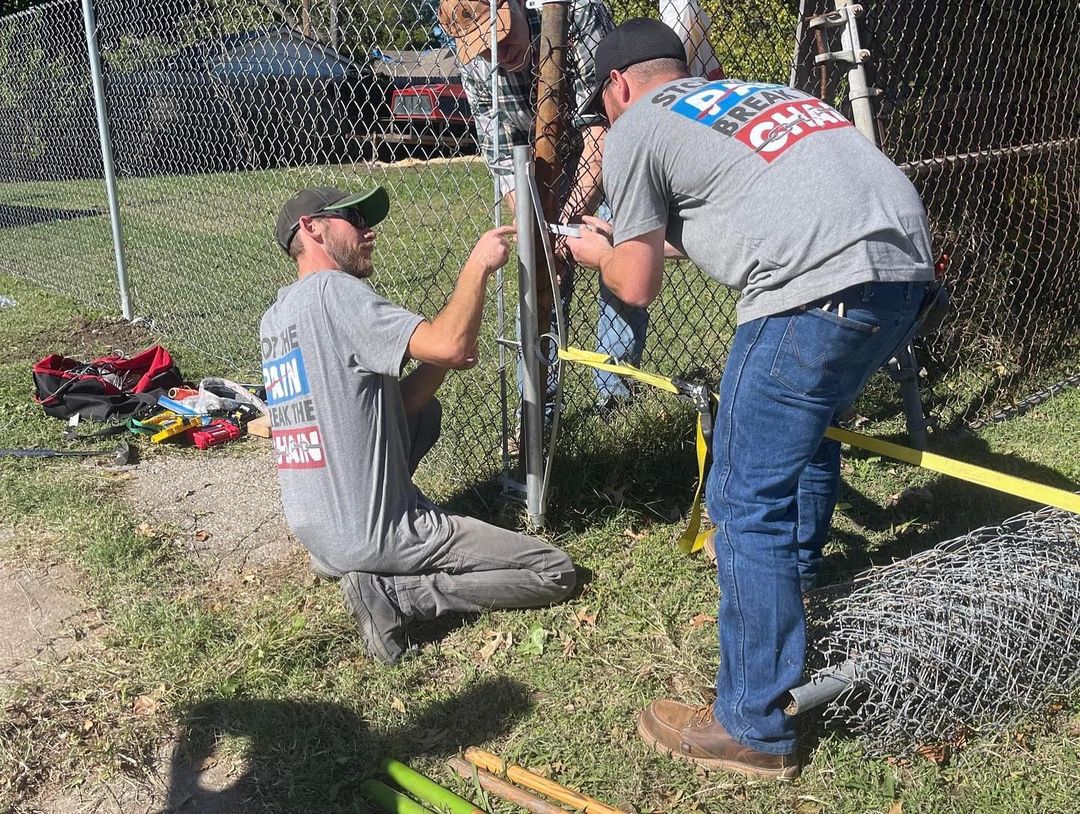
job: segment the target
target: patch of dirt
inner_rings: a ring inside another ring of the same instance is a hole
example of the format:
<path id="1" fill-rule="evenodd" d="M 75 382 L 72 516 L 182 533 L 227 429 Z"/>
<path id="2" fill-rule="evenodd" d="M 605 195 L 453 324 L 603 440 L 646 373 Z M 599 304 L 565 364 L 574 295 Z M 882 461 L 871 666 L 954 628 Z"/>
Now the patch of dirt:
<path id="1" fill-rule="evenodd" d="M 301 548 L 287 527 L 281 504 L 280 490 L 269 445 L 265 455 L 204 453 L 155 455 L 131 470 L 131 479 L 125 484 L 123 495 L 146 522 L 155 528 L 167 524 L 179 529 L 176 544 L 204 565 L 213 576 L 229 582 L 248 568 L 282 562 Z"/>
<path id="2" fill-rule="evenodd" d="M 77 575 L 64 564 L 0 562 L 0 686 L 23 679 L 45 662 L 58 662 L 71 650 L 85 621 L 85 613 L 73 593 Z"/>
<path id="3" fill-rule="evenodd" d="M 144 326 L 130 323 L 122 319 L 90 319 L 80 315 L 62 327 L 52 327 L 26 339 L 26 347 L 50 347 L 52 352 L 82 360 L 88 360 L 118 350 L 130 355 L 160 342 Z"/>
<path id="4" fill-rule="evenodd" d="M 76 787 L 54 790 L 37 795 L 33 810 L 42 814 L 223 814 L 259 810 L 250 805 L 253 792 L 250 775 L 244 761 L 238 757 L 213 755 L 188 758 L 178 740 L 163 742 L 156 750 L 146 778 L 116 776 L 100 781 L 92 781 Z"/>

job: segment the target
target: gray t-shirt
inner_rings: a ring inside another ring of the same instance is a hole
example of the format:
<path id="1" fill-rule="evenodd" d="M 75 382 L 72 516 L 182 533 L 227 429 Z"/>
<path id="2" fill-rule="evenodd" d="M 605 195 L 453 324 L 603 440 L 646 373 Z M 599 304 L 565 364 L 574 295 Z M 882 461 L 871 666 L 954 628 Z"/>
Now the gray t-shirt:
<path id="1" fill-rule="evenodd" d="M 277 301 L 262 315 L 260 334 L 262 362 L 284 509 L 288 523 L 302 544 L 326 564 L 340 571 L 364 570 L 364 565 L 392 550 L 424 541 L 438 544 L 450 534 L 443 514 L 430 511 L 411 480 L 408 456 L 411 441 L 398 382 L 410 338 L 423 318 L 377 295 L 367 282 L 338 271 L 319 271 L 279 290 Z"/>
<path id="2" fill-rule="evenodd" d="M 818 99 L 783 85 L 691 78 L 666 84 L 640 98 L 614 124 L 607 135 L 603 161 L 604 188 L 614 212 L 614 240 L 616 244 L 664 227 L 668 241 L 716 280 L 743 293 L 738 304 L 738 323 L 788 310 L 862 282 L 930 280 L 933 276 L 933 260 L 927 218 L 918 194 L 906 176 L 842 115 Z"/>

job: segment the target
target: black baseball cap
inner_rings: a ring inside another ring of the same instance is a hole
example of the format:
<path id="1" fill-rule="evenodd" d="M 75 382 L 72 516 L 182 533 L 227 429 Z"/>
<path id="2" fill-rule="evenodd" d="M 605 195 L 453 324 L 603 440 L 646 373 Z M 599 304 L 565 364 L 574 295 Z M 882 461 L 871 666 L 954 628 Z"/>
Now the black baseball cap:
<path id="1" fill-rule="evenodd" d="M 670 58 L 686 62 L 686 52 L 684 44 L 674 30 L 662 22 L 654 19 L 640 17 L 627 20 L 608 33 L 597 46 L 594 59 L 595 77 L 595 87 L 581 109 L 582 114 L 595 113 L 603 114 L 601 101 L 603 89 L 612 70 L 624 70 L 632 65 L 656 59 Z"/>
<path id="2" fill-rule="evenodd" d="M 389 209 L 389 197 L 384 188 L 379 187 L 359 193 L 348 194 L 334 187 L 315 187 L 299 191 L 284 204 L 277 218 L 275 234 L 278 243 L 286 252 L 296 232 L 301 217 L 349 209 L 359 211 L 368 227 L 374 226 L 387 216 Z"/>

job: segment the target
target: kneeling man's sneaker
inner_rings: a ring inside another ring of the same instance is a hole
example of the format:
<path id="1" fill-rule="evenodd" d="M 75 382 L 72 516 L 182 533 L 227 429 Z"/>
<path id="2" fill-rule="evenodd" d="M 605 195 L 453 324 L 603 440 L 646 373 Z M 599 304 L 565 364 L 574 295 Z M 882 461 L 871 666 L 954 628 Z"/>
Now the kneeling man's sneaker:
<path id="1" fill-rule="evenodd" d="M 340 583 L 347 607 L 353 616 L 365 641 L 368 653 L 377 660 L 386 665 L 396 665 L 406 652 L 406 628 L 409 620 L 402 614 L 395 601 L 388 594 L 384 578 L 367 572 L 348 572 L 341 577 Z"/>
<path id="2" fill-rule="evenodd" d="M 800 768 L 796 754 L 778 755 L 761 752 L 735 741 L 713 717 L 712 707 L 694 707 L 670 700 L 656 700 L 640 714 L 637 727 L 639 735 L 650 745 L 663 754 L 681 758 L 709 770 L 726 770 L 750 777 L 774 780 L 793 780 L 799 776 Z"/>

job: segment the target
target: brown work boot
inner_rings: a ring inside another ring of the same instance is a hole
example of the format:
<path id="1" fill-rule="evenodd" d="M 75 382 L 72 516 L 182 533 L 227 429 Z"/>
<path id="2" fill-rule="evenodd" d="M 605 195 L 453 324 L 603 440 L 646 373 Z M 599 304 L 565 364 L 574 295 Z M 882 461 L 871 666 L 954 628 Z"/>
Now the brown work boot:
<path id="1" fill-rule="evenodd" d="M 637 729 L 640 736 L 655 749 L 663 754 L 683 759 L 709 770 L 719 769 L 738 773 L 749 777 L 776 780 L 793 780 L 799 776 L 800 768 L 796 754 L 778 755 L 761 752 L 735 741 L 719 723 L 713 720 L 712 706 L 694 707 L 674 701 L 661 699 L 653 702 L 639 716 Z"/>

